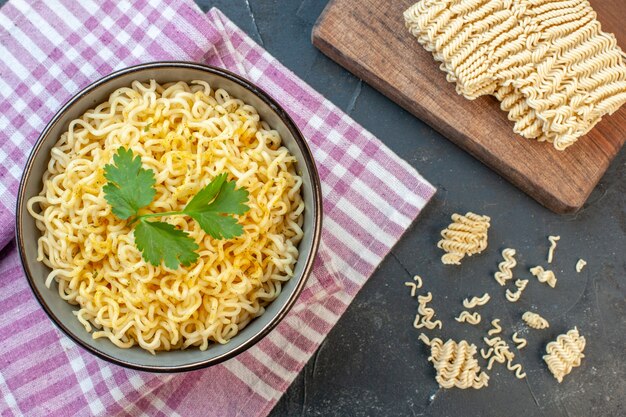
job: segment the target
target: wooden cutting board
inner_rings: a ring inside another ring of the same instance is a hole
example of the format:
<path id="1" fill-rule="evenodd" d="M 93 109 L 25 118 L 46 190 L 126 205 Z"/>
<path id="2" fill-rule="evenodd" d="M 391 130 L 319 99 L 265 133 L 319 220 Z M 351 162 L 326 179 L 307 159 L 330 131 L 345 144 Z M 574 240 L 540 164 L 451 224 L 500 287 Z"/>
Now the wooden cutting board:
<path id="1" fill-rule="evenodd" d="M 313 29 L 313 43 L 324 53 L 460 146 L 548 208 L 558 213 L 574 212 L 582 206 L 624 143 L 626 136 L 626 106 L 602 121 L 587 135 L 565 151 L 556 151 L 551 144 L 533 141 L 514 134 L 505 112 L 500 110 L 498 101 L 492 97 L 482 97 L 471 102 L 456 94 L 454 86 L 447 82 L 431 54 L 423 49 L 405 28 L 402 14 L 415 0 L 331 0 Z M 604 30 L 615 33 L 621 46 L 626 50 L 626 8 L 621 0 L 591 0 Z"/>

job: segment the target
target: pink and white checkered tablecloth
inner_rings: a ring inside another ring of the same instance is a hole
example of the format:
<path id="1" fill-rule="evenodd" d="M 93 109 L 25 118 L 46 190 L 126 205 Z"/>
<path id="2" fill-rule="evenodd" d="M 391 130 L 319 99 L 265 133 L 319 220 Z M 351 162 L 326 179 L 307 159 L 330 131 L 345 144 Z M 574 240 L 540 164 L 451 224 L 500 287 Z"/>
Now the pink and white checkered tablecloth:
<path id="1" fill-rule="evenodd" d="M 430 199 L 436 190 L 402 159 L 281 64 L 216 9 L 204 15 L 191 0 L 107 1 L 38 0 L 30 2 L 11 0 L 0 11 L 0 247 L 4 247 L 0 264 L 0 410 L 1 416 L 99 415 L 266 416 L 329 332 L 370 275 Z M 261 86 L 291 114 L 311 146 L 323 184 L 324 224 L 321 249 L 311 278 L 293 310 L 266 338 L 238 357 L 208 369 L 177 375 L 150 374 L 129 370 L 102 361 L 82 350 L 55 328 L 34 299 L 23 275 L 12 239 L 14 231 L 15 201 L 19 179 L 26 159 L 39 133 L 56 110 L 78 90 L 109 72 L 138 63 L 159 60 L 188 60 L 220 66 L 238 73 Z"/>

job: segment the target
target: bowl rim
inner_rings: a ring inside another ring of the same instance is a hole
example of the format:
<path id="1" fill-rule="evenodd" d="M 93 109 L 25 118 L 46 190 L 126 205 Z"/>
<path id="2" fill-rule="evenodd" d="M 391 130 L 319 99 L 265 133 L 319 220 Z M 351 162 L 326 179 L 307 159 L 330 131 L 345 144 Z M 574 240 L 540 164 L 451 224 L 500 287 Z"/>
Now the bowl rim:
<path id="1" fill-rule="evenodd" d="M 320 243 L 322 222 L 322 202 L 321 183 L 311 150 L 298 127 L 286 111 L 269 94 L 252 82 L 232 72 L 222 68 L 193 62 L 181 61 L 156 61 L 127 67 L 113 72 L 89 84 L 73 96 L 57 111 L 38 137 L 29 155 L 20 180 L 16 206 L 16 223 L 15 234 L 20 261 L 28 283 L 37 300 L 51 321 L 66 335 L 80 346 L 96 356 L 109 362 L 120 366 L 141 371 L 161 373 L 183 372 L 197 370 L 221 363 L 247 350 L 261 340 L 282 321 L 298 299 L 311 273 Z M 47 304 L 35 285 L 26 260 L 22 230 L 22 212 L 24 204 L 25 185 L 29 181 L 34 161 L 51 129 L 57 124 L 66 111 L 79 101 L 87 94 L 120 76 L 148 69 L 164 69 L 175 68 L 195 69 L 223 77 L 238 84 L 253 93 L 274 111 L 292 134 L 303 156 L 304 163 L 310 173 L 313 196 L 313 218 L 313 230 L 311 250 L 306 258 L 298 261 L 305 262 L 300 281 L 285 304 L 266 325 L 236 348 L 217 356 L 183 365 L 172 366 L 148 365 L 137 364 L 108 354 L 85 342 L 69 330 Z"/>

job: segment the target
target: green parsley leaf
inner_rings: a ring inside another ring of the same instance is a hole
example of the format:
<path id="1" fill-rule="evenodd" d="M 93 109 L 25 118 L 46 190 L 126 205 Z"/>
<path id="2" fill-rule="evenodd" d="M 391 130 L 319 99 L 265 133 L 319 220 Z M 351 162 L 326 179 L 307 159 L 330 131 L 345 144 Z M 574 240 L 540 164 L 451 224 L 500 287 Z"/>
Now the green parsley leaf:
<path id="1" fill-rule="evenodd" d="M 134 158 L 132 150 L 120 147 L 113 158 L 114 164 L 105 165 L 104 170 L 104 175 L 108 182 L 103 188 L 107 202 L 112 206 L 112 212 L 119 218 L 123 220 L 137 214 L 139 209 L 150 204 L 154 198 L 156 192 L 153 187 L 155 183 L 154 171 L 141 168 L 141 158 L 138 156 Z"/>
<path id="2" fill-rule="evenodd" d="M 210 205 L 210 207 L 213 211 L 224 214 L 228 213 L 233 214 L 242 215 L 246 213 L 249 208 L 246 204 L 248 199 L 248 194 L 247 190 L 241 188 L 236 190 L 236 181 L 226 181 L 215 199 Z"/>
<path id="3" fill-rule="evenodd" d="M 235 181 L 226 181 L 226 174 L 221 174 L 196 194 L 192 200 L 188 203 L 183 212 L 196 220 L 204 231 L 216 239 L 230 238 L 238 236 L 243 233 L 243 228 L 231 214 L 243 215 L 248 209 L 246 204 L 248 197 L 248 192 L 244 189 L 235 189 Z"/>
<path id="4" fill-rule="evenodd" d="M 201 210 L 211 202 L 217 195 L 220 191 L 227 177 L 227 173 L 223 173 L 214 178 L 210 183 L 199 191 L 187 204 L 184 210 L 186 212 L 192 212 Z"/>
<path id="5" fill-rule="evenodd" d="M 166 267 L 172 269 L 177 269 L 181 263 L 184 266 L 189 266 L 197 260 L 198 255 L 195 251 L 199 248 L 193 239 L 184 231 L 178 229 L 168 223 L 155 221 L 151 222 L 141 218 L 135 228 L 135 243 L 137 247 L 142 253 L 143 258 L 154 266 L 160 266 L 162 260 Z"/>
<path id="6" fill-rule="evenodd" d="M 180 215 L 187 215 L 196 220 L 204 231 L 216 239 L 237 237 L 243 233 L 243 228 L 232 215 L 242 215 L 249 209 L 247 205 L 248 193 L 245 189 L 235 189 L 235 181 L 226 181 L 227 174 L 219 175 L 192 198 L 183 211 L 138 214 L 139 209 L 150 204 L 156 195 L 154 171 L 141 167 L 141 157 L 135 157 L 130 149 L 119 148 L 113 159 L 115 163 L 104 166 L 104 175 L 108 182 L 103 188 L 107 202 L 111 205 L 113 213 L 121 219 L 133 218 L 129 225 L 135 228 L 135 244 L 145 260 L 155 266 L 159 266 L 163 262 L 169 269 L 177 269 L 179 265 L 190 266 L 199 256 L 195 251 L 200 248 L 186 232 L 178 229 L 169 223 L 147 220 L 147 218 Z"/>

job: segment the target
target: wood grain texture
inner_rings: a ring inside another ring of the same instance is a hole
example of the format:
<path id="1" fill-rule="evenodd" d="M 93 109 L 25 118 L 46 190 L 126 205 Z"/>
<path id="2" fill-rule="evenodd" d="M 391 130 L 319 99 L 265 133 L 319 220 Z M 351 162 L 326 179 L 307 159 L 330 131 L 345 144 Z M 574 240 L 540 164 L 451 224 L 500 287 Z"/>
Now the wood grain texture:
<path id="1" fill-rule="evenodd" d="M 512 125 L 494 97 L 484 97 L 471 101 L 456 94 L 453 84 L 446 82 L 445 77 L 430 53 L 424 50 L 405 28 L 402 14 L 415 0 L 331 0 L 314 27 L 312 37 L 314 45 L 327 55 L 438 131 L 500 174 L 546 207 L 558 213 L 574 212 L 582 206 L 624 143 L 626 136 L 626 106 L 601 121 L 591 132 L 565 151 L 557 151 L 549 143 L 541 143 L 518 136 L 512 131 Z M 626 45 L 626 8 L 621 0 L 591 0 L 604 30 L 614 32 L 621 46 Z"/>

